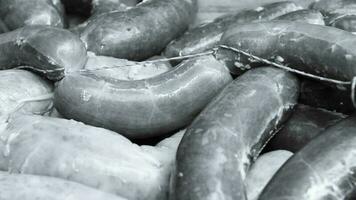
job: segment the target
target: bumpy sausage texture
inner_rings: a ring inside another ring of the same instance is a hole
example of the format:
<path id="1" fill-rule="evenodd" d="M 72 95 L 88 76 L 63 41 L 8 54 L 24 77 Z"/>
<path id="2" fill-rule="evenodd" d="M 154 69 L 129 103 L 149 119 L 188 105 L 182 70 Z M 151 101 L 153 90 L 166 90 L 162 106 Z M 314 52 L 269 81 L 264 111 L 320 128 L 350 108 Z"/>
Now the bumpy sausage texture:
<path id="1" fill-rule="evenodd" d="M 173 57 L 177 56 L 193 54 L 203 52 L 212 48 L 216 46 L 220 40 L 225 30 L 230 26 L 237 26 L 240 24 L 256 21 L 270 20 L 281 15 L 300 9 L 295 3 L 288 1 L 284 1 L 280 2 L 267 4 L 252 10 L 241 11 L 237 13 L 224 16 L 217 19 L 210 23 L 204 24 L 198 27 L 188 30 L 184 35 L 177 39 L 171 42 L 166 48 L 164 54 L 168 57 Z"/>
<path id="2" fill-rule="evenodd" d="M 0 18 L 3 19 L 8 28 L 12 30 L 25 26 L 32 25 L 48 25 L 63 28 L 65 23 L 64 20 L 64 8 L 59 0 L 0 0 Z"/>
<path id="3" fill-rule="evenodd" d="M 42 176 L 12 174 L 0 172 L 0 199 L 3 200 L 64 200 L 62 199 L 70 200 L 125 200 L 124 198 L 96 190 L 92 188 L 84 186 L 80 184 L 60 179 Z"/>
<path id="4" fill-rule="evenodd" d="M 18 67 L 30 69 L 41 74 L 47 78 L 53 80 L 59 80 L 64 77 L 65 72 L 70 72 L 78 70 L 84 67 L 84 65 L 87 59 L 85 46 L 84 45 L 77 36 L 66 30 L 47 26 L 29 26 L 10 32 L 0 34 L 0 69 L 5 69 Z"/>
<path id="5" fill-rule="evenodd" d="M 297 152 L 313 139 L 327 128 L 335 124 L 345 118 L 346 116 L 342 114 L 329 111 L 322 109 L 315 108 L 303 105 L 298 105 L 296 109 L 290 118 L 286 123 L 282 129 L 271 139 L 266 148 L 268 150 L 276 150 L 280 149 L 287 150 L 293 152 Z"/>
<path id="6" fill-rule="evenodd" d="M 143 60 L 160 53 L 170 41 L 181 35 L 188 27 L 190 22 L 194 19 L 197 8 L 197 4 L 196 0 L 148 0 L 141 3 L 135 7 L 124 12 L 115 12 L 101 15 L 91 21 L 81 35 L 82 40 L 85 42 L 89 50 L 94 52 L 99 55 L 104 55 L 132 60 Z"/>
<path id="7" fill-rule="evenodd" d="M 347 199 L 355 199 L 356 195 L 355 177 L 356 169 L 355 158 L 356 160 L 356 149 L 355 145 L 356 139 L 356 118 L 353 116 L 328 129 L 313 140 L 291 158 L 287 162 L 276 174 L 265 188 L 261 194 L 259 200 L 312 200 L 323 200 L 328 199 L 332 200 Z"/>
<path id="8" fill-rule="evenodd" d="M 66 76 L 57 86 L 55 90 L 55 106 L 61 114 L 68 118 L 75 119 L 91 125 L 102 127 L 112 130 L 124 135 L 129 138 L 146 138 L 163 135 L 181 128 L 189 124 L 220 90 L 228 83 L 232 80 L 231 75 L 226 67 L 212 56 L 204 56 L 187 60 L 175 68 L 163 74 L 147 79 L 142 80 L 126 81 L 112 78 L 95 72 L 96 71 L 89 72 L 73 73 Z"/>
<path id="9" fill-rule="evenodd" d="M 177 154 L 176 167 L 171 195 L 172 199 L 181 200 L 224 199 L 229 200 L 246 199 L 245 194 L 244 181 L 247 171 L 259 154 L 264 146 L 288 115 L 292 108 L 296 104 L 298 93 L 298 81 L 293 75 L 282 70 L 271 68 L 259 68 L 248 72 L 230 84 L 210 103 L 194 121 L 187 130 L 179 146 Z"/>
<path id="10" fill-rule="evenodd" d="M 221 39 L 221 44 L 237 48 L 266 59 L 271 59 L 299 70 L 329 78 L 350 81 L 356 74 L 356 68 L 354 64 L 356 61 L 356 50 L 354 47 L 356 44 L 356 37 L 351 33 L 336 28 L 299 22 L 279 20 L 281 21 L 275 21 L 247 24 L 227 30 Z M 254 65 L 252 60 L 246 57 L 229 50 L 223 50 L 219 55 L 220 59 L 226 60 L 228 66 L 241 73 Z"/>
<path id="11" fill-rule="evenodd" d="M 52 104 L 53 88 L 52 84 L 38 76 L 30 72 L 22 70 L 0 70 L 0 97 L 1 101 L 0 110 L 0 121 L 1 123 L 7 119 L 12 113 L 16 112 L 20 112 L 38 114 L 43 114 L 50 111 Z"/>
<path id="12" fill-rule="evenodd" d="M 88 126 L 78 122 L 63 119 L 38 116 L 33 116 L 15 115 L 10 118 L 5 130 L 0 133 L 0 149 L 2 153 L 0 156 L 0 170 L 8 171 L 12 173 L 32 174 L 55 177 L 77 182 L 107 192 L 119 195 L 132 200 L 162 200 L 167 198 L 168 192 L 169 178 L 174 160 L 175 153 L 181 137 L 183 133 L 179 133 L 171 138 L 164 141 L 155 147 L 150 147 L 146 146 L 142 147 L 132 143 L 124 137 L 114 132 L 99 128 Z"/>

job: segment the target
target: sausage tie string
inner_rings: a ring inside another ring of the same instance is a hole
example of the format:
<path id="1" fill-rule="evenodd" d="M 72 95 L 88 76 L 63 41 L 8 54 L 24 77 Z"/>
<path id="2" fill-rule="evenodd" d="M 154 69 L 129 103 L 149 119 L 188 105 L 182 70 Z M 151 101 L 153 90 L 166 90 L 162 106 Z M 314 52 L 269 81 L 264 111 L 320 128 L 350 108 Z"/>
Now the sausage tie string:
<path id="1" fill-rule="evenodd" d="M 350 81 L 342 81 L 334 79 L 324 77 L 304 72 L 273 61 L 256 56 L 243 50 L 228 46 L 224 45 L 219 45 L 218 47 L 214 48 L 210 51 L 195 54 L 173 57 L 169 58 L 157 59 L 148 61 L 138 62 L 133 64 L 123 65 L 118 65 L 107 67 L 103 67 L 95 69 L 85 69 L 79 70 L 79 72 L 92 71 L 104 70 L 113 68 L 124 67 L 134 66 L 148 64 L 152 64 L 156 63 L 177 60 L 182 60 L 186 59 L 199 57 L 207 55 L 216 55 L 219 49 L 224 49 L 232 51 L 236 53 L 244 55 L 254 60 L 276 67 L 299 75 L 320 81 L 341 85 L 351 85 L 351 99 L 354 107 L 356 108 L 356 76 Z M 39 101 L 39 99 L 35 99 L 31 100 L 28 100 L 19 107 L 22 107 L 25 103 L 33 101 Z M 49 99 L 54 97 L 46 98 L 44 99 Z"/>
<path id="2" fill-rule="evenodd" d="M 223 45 L 220 45 L 219 48 L 230 50 L 237 53 L 247 56 L 255 60 L 262 62 L 266 64 L 271 65 L 284 70 L 300 75 L 306 77 L 325 82 L 327 82 L 340 85 L 351 85 L 351 100 L 354 107 L 355 109 L 356 107 L 356 99 L 355 95 L 356 83 L 356 77 L 355 77 L 350 81 L 342 81 L 329 78 L 326 78 L 321 76 L 315 75 L 298 70 L 289 67 L 269 60 L 262 58 L 259 57 L 242 50 L 236 48 Z"/>

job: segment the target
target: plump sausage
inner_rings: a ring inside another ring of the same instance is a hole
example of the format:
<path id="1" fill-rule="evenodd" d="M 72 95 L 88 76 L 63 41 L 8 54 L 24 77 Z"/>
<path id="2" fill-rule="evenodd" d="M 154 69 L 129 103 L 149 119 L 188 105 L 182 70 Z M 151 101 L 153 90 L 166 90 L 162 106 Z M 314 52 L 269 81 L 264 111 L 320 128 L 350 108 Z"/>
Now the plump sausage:
<path id="1" fill-rule="evenodd" d="M 64 10 L 62 5 L 59 0 L 0 0 L 0 18 L 3 19 L 8 28 L 12 30 L 25 26 L 32 25 L 48 25 L 63 28 L 65 23 L 64 22 Z"/>
<path id="2" fill-rule="evenodd" d="M 232 14 L 224 16 L 218 18 L 212 22 L 205 24 L 189 30 L 181 37 L 171 42 L 166 48 L 164 54 L 168 57 L 174 57 L 184 55 L 188 55 L 203 52 L 212 48 L 216 46 L 220 40 L 222 35 L 227 28 L 231 26 L 235 27 L 239 24 L 247 23 L 255 21 L 266 20 L 270 20 L 281 15 L 300 9 L 295 3 L 288 1 L 283 1 L 281 2 L 267 4 L 252 10 L 247 10 Z"/>
<path id="3" fill-rule="evenodd" d="M 159 75 L 172 69 L 172 66 L 168 65 L 164 62 L 137 62 L 121 59 L 111 57 L 101 56 L 97 56 L 91 53 L 88 53 L 88 59 L 84 69 L 90 71 L 96 71 L 95 73 L 99 75 L 121 80 L 140 80 L 150 78 Z"/>
<path id="4" fill-rule="evenodd" d="M 274 19 L 279 20 L 299 21 L 311 24 L 321 25 L 325 25 L 324 18 L 322 14 L 319 11 L 306 9 L 301 9 L 303 10 L 299 10 L 285 14 Z"/>
<path id="5" fill-rule="evenodd" d="M 0 200 L 61 200 L 65 199 L 70 200 L 114 200 L 126 200 L 123 198 L 106 193 L 84 186 L 80 184 L 60 179 L 42 176 L 38 176 L 18 174 L 11 174 L 3 172 L 0 172 Z"/>
<path id="6" fill-rule="evenodd" d="M 356 74 L 356 68 L 354 64 L 356 61 L 356 50 L 354 47 L 356 44 L 356 37 L 350 33 L 336 28 L 291 21 L 276 21 L 255 23 L 242 25 L 228 30 L 222 37 L 221 44 L 240 49 L 262 58 L 268 59 L 272 59 L 296 69 L 309 73 L 319 75 L 324 77 L 350 81 Z M 229 67 L 240 73 L 252 67 L 254 62 L 250 59 L 228 50 L 223 50 L 220 59 L 224 59 Z"/>
<path id="7" fill-rule="evenodd" d="M 122 196 L 131 200 L 163 200 L 167 198 L 168 192 L 169 178 L 174 160 L 175 153 L 181 137 L 183 133 L 178 133 L 171 138 L 162 142 L 155 147 L 150 147 L 146 146 L 142 147 L 132 143 L 124 137 L 114 132 L 99 128 L 91 127 L 75 121 L 56 118 L 37 116 L 16 115 L 11 117 L 5 131 L 1 131 L 0 136 L 0 170 L 8 171 L 14 173 L 41 175 L 55 177 L 77 182 L 107 192 Z"/>
<path id="8" fill-rule="evenodd" d="M 89 50 L 99 55 L 103 55 L 134 60 L 143 60 L 160 53 L 169 42 L 183 33 L 187 29 L 189 24 L 194 18 L 197 9 L 196 0 L 149 0 L 141 3 L 135 7 L 124 12 L 115 12 L 101 15 L 89 22 L 81 35 L 82 40 L 85 42 Z"/>
<path id="9" fill-rule="evenodd" d="M 10 32 L 0 34 L 0 69 L 7 69 L 17 67 L 30 69 L 43 75 L 50 80 L 60 80 L 66 72 L 70 72 L 78 70 L 84 67 L 84 65 L 87 59 L 86 54 L 86 50 L 84 45 L 77 36 L 66 30 L 47 26 L 29 26 Z"/>
<path id="10" fill-rule="evenodd" d="M 69 74 L 58 84 L 55 90 L 55 106 L 61 114 L 68 118 L 75 119 L 91 125 L 102 127 L 112 130 L 124 135 L 129 138 L 147 138 L 162 135 L 181 128 L 189 124 L 196 116 L 224 86 L 232 80 L 227 68 L 219 62 L 212 56 L 202 56 L 202 57 L 190 59 L 173 69 L 163 74 L 144 80 L 125 81 L 108 77 L 100 74 L 93 71 Z"/>
<path id="11" fill-rule="evenodd" d="M 325 15 L 325 20 L 327 25 L 342 29 L 351 32 L 355 32 L 356 30 L 356 1 L 350 0 L 320 0 L 311 5 L 310 7 L 314 9 L 319 10 Z"/>
<path id="12" fill-rule="evenodd" d="M 348 9 L 356 8 L 356 5 L 354 0 L 318 0 L 309 5 L 311 9 L 318 10 L 322 12 L 324 14 L 335 12 L 335 10 L 337 10 L 345 8 L 350 8 Z"/>
<path id="13" fill-rule="evenodd" d="M 38 76 L 30 72 L 22 70 L 0 70 L 0 97 L 1 101 L 0 110 L 0 124 L 7 120 L 8 116 L 16 112 L 35 114 L 43 114 L 50 111 L 51 107 L 53 104 L 52 100 L 53 98 L 53 88 L 52 84 Z"/>
<path id="14" fill-rule="evenodd" d="M 356 190 L 355 181 L 356 166 L 354 162 L 356 158 L 356 149 L 355 145 L 356 139 L 356 118 L 353 116 L 328 129 L 309 143 L 286 162 L 276 174 L 265 188 L 261 194 L 259 200 L 269 200 L 273 199 L 280 200 L 287 200 L 296 199 L 300 200 L 351 199 L 355 199 Z"/>
<path id="15" fill-rule="evenodd" d="M 335 85 L 327 84 L 317 81 L 305 79 L 301 81 L 301 86 L 299 102 L 303 104 L 318 108 L 320 108 L 341 113 L 348 115 L 352 114 L 355 110 L 351 98 L 351 91 L 349 87 L 344 87 L 339 85 Z"/>
<path id="16" fill-rule="evenodd" d="M 309 142 L 322 132 L 327 128 L 346 118 L 346 115 L 329 111 L 322 109 L 315 108 L 303 105 L 298 105 L 296 109 L 291 117 L 286 123 L 282 129 L 271 139 L 266 148 L 270 151 L 281 149 L 290 151 L 295 153 L 305 146 Z"/>
<path id="17" fill-rule="evenodd" d="M 274 132 L 281 124 L 296 103 L 298 94 L 298 81 L 292 74 L 275 68 L 258 68 L 250 71 L 238 78 L 224 89 L 201 113 L 188 128 L 178 148 L 173 188 L 171 192 L 172 199 L 181 200 L 224 199 L 246 199 L 243 181 L 251 164 L 257 157 L 267 141 L 273 136 Z"/>

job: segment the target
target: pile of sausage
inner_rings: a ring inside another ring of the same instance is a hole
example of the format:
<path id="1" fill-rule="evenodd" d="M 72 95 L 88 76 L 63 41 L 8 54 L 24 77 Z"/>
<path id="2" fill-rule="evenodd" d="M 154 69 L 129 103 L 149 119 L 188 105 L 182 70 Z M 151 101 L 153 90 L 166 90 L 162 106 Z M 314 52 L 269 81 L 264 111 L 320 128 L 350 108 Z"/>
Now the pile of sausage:
<path id="1" fill-rule="evenodd" d="M 245 200 L 350 200 L 356 198 L 356 120 L 351 94 L 356 80 L 356 0 L 319 0 L 304 8 L 293 1 L 282 1 L 260 5 L 254 8 L 231 12 L 205 24 L 193 25 L 201 2 L 192 0 L 0 0 L 0 200 Z M 295 74 L 295 69 L 308 75 Z"/>

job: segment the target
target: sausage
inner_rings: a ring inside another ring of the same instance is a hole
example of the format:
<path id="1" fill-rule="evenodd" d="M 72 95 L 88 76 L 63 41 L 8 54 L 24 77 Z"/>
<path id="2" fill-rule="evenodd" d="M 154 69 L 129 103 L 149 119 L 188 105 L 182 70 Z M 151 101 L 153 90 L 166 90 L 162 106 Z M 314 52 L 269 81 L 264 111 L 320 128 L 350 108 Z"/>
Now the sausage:
<path id="1" fill-rule="evenodd" d="M 321 25 L 325 25 L 324 18 L 322 14 L 319 11 L 306 9 L 301 9 L 303 10 L 299 10 L 282 15 L 274 19 L 279 20 L 299 21 L 311 24 Z"/>
<path id="2" fill-rule="evenodd" d="M 335 10 L 337 10 L 345 8 L 351 9 L 356 7 L 355 1 L 351 0 L 318 0 L 320 1 L 316 1 L 309 6 L 312 9 L 321 11 L 324 14 L 335 12 Z"/>
<path id="3" fill-rule="evenodd" d="M 243 181 L 251 164 L 257 157 L 268 140 L 273 136 L 274 132 L 285 120 L 292 108 L 297 103 L 298 89 L 298 81 L 292 74 L 275 68 L 265 67 L 252 70 L 239 77 L 225 88 L 201 113 L 188 128 L 178 148 L 176 162 L 176 171 L 170 196 L 175 200 L 226 199 L 246 199 Z"/>
<path id="4" fill-rule="evenodd" d="M 49 111 L 52 104 L 53 88 L 52 84 L 36 75 L 30 72 L 22 70 L 0 70 L 0 97 L 1 101 L 0 112 L 1 123 L 7 120 L 8 116 L 16 112 L 35 114 L 43 114 Z"/>
<path id="5" fill-rule="evenodd" d="M 321 83 L 321 82 L 305 79 L 301 81 L 301 90 L 300 95 L 299 102 L 303 104 L 318 108 L 322 108 L 331 111 L 342 113 L 349 115 L 356 111 L 351 100 L 351 95 L 350 97 L 351 92 L 349 87 L 345 87 L 338 85 L 335 87 L 334 85 Z"/>
<path id="6" fill-rule="evenodd" d="M 184 127 L 190 123 L 218 92 L 228 83 L 232 80 L 231 76 L 226 67 L 219 62 L 212 56 L 202 56 L 202 57 L 190 59 L 173 69 L 167 72 L 149 79 L 129 81 L 120 80 L 101 75 L 93 71 L 69 74 L 58 84 L 55 90 L 55 94 L 54 103 L 59 112 L 67 118 L 75 119 L 91 125 L 102 127 L 115 131 L 131 139 L 148 138 L 163 135 Z"/>
<path id="7" fill-rule="evenodd" d="M 59 0 L 0 0 L 0 18 L 3 19 L 8 28 L 12 30 L 25 26 L 32 25 L 47 25 L 54 26 L 60 28 L 64 28 L 64 9 L 62 5 Z"/>
<path id="8" fill-rule="evenodd" d="M 266 153 L 257 158 L 256 162 L 252 166 L 250 170 L 248 171 L 245 182 L 246 188 L 247 200 L 257 200 L 260 193 L 280 167 L 294 154 L 290 152 L 283 150 L 279 150 Z"/>
<path id="9" fill-rule="evenodd" d="M 310 5 L 314 9 L 320 10 L 326 17 L 325 16 L 326 20 L 328 26 L 332 26 L 347 31 L 351 32 L 355 32 L 356 30 L 356 3 L 355 1 L 345 0 L 322 0 Z"/>
<path id="10" fill-rule="evenodd" d="M 264 5 L 255 9 L 251 10 L 240 11 L 234 14 L 226 15 L 218 18 L 210 23 L 204 24 L 195 28 L 189 30 L 181 37 L 171 42 L 166 48 L 164 54 L 168 57 L 173 57 L 198 53 L 203 52 L 212 48 L 216 46 L 219 42 L 224 31 L 230 26 L 234 27 L 240 24 L 256 21 L 265 20 L 270 20 L 281 15 L 300 9 L 295 3 L 288 1 L 283 1 L 281 2 L 273 3 Z"/>
<path id="11" fill-rule="evenodd" d="M 88 53 L 88 59 L 84 69 L 91 71 L 95 70 L 97 75 L 114 78 L 114 79 L 127 80 L 140 80 L 150 78 L 158 75 L 168 71 L 172 69 L 172 67 L 163 62 L 156 62 L 152 63 L 146 62 L 135 62 L 123 59 L 119 59 L 111 57 L 101 56 L 97 56 L 91 53 Z"/>
<path id="12" fill-rule="evenodd" d="M 135 7 L 124 12 L 114 12 L 101 15 L 90 21 L 82 33 L 81 38 L 86 44 L 89 50 L 99 55 L 103 55 L 132 60 L 143 60 L 160 53 L 170 41 L 182 34 L 188 27 L 190 22 L 194 19 L 197 8 L 197 4 L 196 0 L 149 0 L 141 3 Z"/>
<path id="13" fill-rule="evenodd" d="M 298 105 L 296 109 L 291 117 L 286 123 L 284 127 L 271 139 L 266 148 L 270 151 L 281 149 L 290 151 L 294 153 L 301 149 L 310 141 L 322 132 L 327 128 L 346 118 L 346 115 L 340 114 L 341 113 L 332 112 L 319 108 L 315 108 L 303 105 Z"/>
<path id="14" fill-rule="evenodd" d="M 340 122 L 334 126 L 331 127 L 314 139 L 287 161 L 275 175 L 260 195 L 259 200 L 269 200 L 273 199 L 284 200 L 289 199 L 307 200 L 311 199 L 315 200 L 328 199 L 355 199 L 356 190 L 354 177 L 356 167 L 354 161 L 356 158 L 355 149 L 356 135 L 354 134 L 356 130 L 356 118 L 354 116 Z"/>
<path id="15" fill-rule="evenodd" d="M 123 198 L 106 193 L 72 182 L 50 177 L 18 174 L 11 174 L 0 172 L 0 199 L 3 200 L 60 200 L 66 199 L 75 200 L 104 200 L 125 200 Z"/>
<path id="16" fill-rule="evenodd" d="M 60 178 L 79 183 L 110 193 L 116 194 L 131 200 L 159 200 L 166 199 L 168 194 L 169 178 L 174 160 L 174 156 L 182 133 L 173 136 L 171 141 L 164 141 L 156 147 L 141 147 L 132 143 L 124 137 L 114 132 L 99 128 L 93 127 L 71 120 L 38 116 L 13 115 L 10 119 L 5 130 L 0 133 L 0 148 L 1 152 L 0 159 L 0 169 L 12 173 L 40 175 Z"/>
<path id="17" fill-rule="evenodd" d="M 354 47 L 356 44 L 356 37 L 351 33 L 331 27 L 317 25 L 291 21 L 276 21 L 247 24 L 227 30 L 222 37 L 221 44 L 247 51 L 253 55 L 267 59 L 272 59 L 283 64 L 302 71 L 327 78 L 331 78 L 343 81 L 350 81 L 356 74 L 356 69 L 354 64 L 356 61 L 356 50 Z M 223 50 L 218 56 L 220 60 L 224 60 L 229 67 L 240 73 L 254 66 L 254 62 L 250 59 L 228 50 Z"/>
<path id="18" fill-rule="evenodd" d="M 78 37 L 66 30 L 61 29 L 48 26 L 27 26 L 13 31 L 2 34 L 0 34 L 0 69 L 7 69 L 17 67 L 30 69 L 41 74 L 51 80 L 59 80 L 64 77 L 65 72 L 69 72 L 82 69 L 86 61 L 86 50 L 84 45 Z"/>
<path id="19" fill-rule="evenodd" d="M 328 24 L 331 26 L 347 31 L 354 33 L 356 32 L 356 13 L 354 14 L 347 14 L 337 15 L 329 18 Z"/>

